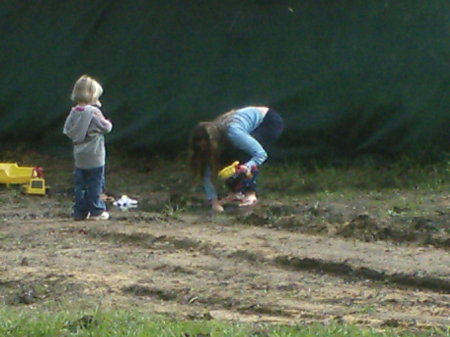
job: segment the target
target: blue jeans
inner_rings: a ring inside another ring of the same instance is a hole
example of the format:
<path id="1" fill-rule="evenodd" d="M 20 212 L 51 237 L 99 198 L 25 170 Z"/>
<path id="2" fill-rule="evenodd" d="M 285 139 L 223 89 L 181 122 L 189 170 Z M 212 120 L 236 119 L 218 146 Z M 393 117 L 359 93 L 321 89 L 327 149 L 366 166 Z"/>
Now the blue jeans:
<path id="1" fill-rule="evenodd" d="M 229 129 L 227 135 L 234 147 L 225 148 L 220 159 L 223 164 L 229 163 L 235 160 L 239 160 L 242 163 L 248 162 L 249 156 L 255 159 L 250 161 L 251 166 L 256 163 L 258 167 L 266 160 L 268 156 L 266 151 L 280 136 L 284 128 L 284 123 L 283 119 L 278 112 L 272 109 L 269 109 L 261 124 L 254 130 L 250 134 L 246 131 L 239 127 L 230 127 L 231 133 Z"/>
<path id="2" fill-rule="evenodd" d="M 284 122 L 282 118 L 277 111 L 273 109 L 269 109 L 264 119 L 260 126 L 253 131 L 251 135 L 260 143 L 265 147 L 269 146 L 277 140 L 280 136 L 284 128 Z"/>
<path id="3" fill-rule="evenodd" d="M 257 157 L 264 161 L 267 158 L 266 149 L 278 139 L 282 133 L 284 128 L 284 123 L 283 119 L 278 112 L 270 108 L 267 113 L 262 122 L 250 135 L 241 134 L 238 141 L 240 148 L 246 152 L 243 157 L 242 153 L 237 155 L 240 161 L 245 161 L 245 155 L 247 158 L 249 154 Z M 239 191 L 244 193 L 256 190 L 256 179 L 259 171 L 255 171 L 251 179 L 243 179 L 239 184 Z"/>
<path id="4" fill-rule="evenodd" d="M 106 210 L 106 205 L 100 198 L 104 188 L 105 179 L 104 166 L 90 169 L 84 169 L 76 168 L 74 173 L 75 187 L 74 191 L 75 197 L 75 203 L 73 207 L 73 218 L 77 220 L 81 220 L 86 218 L 88 214 L 96 216 Z"/>

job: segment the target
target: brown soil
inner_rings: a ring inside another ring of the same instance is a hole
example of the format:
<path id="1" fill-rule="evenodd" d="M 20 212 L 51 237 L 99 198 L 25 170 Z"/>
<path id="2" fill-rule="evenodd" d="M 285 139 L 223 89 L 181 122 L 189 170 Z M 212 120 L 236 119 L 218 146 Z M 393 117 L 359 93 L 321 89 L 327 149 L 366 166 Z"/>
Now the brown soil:
<path id="1" fill-rule="evenodd" d="M 234 320 L 250 322 L 306 323 L 311 322 L 349 322 L 367 326 L 417 328 L 450 326 L 450 268 L 448 195 L 428 196 L 436 210 L 410 220 L 380 216 L 376 209 L 367 209 L 366 195 L 353 202 L 314 202 L 289 199 L 282 201 L 263 200 L 255 207 L 242 210 L 230 208 L 226 214 L 212 214 L 202 207 L 198 194 L 182 198 L 175 192 L 157 187 L 158 178 L 150 171 L 133 172 L 134 181 L 152 180 L 153 185 L 133 183 L 126 185 L 126 193 L 140 200 L 138 209 L 127 212 L 111 207 L 111 221 L 73 221 L 70 217 L 70 173 L 51 178 L 52 194 L 44 197 L 26 196 L 15 190 L 0 190 L 0 302 L 7 305 L 40 307 L 56 302 L 69 307 L 135 308 L 178 318 Z M 110 175 L 113 188 L 124 191 L 125 187 Z M 405 222 L 415 225 L 407 230 L 400 229 Z M 433 225 L 437 220 L 445 230 L 436 229 Z"/>

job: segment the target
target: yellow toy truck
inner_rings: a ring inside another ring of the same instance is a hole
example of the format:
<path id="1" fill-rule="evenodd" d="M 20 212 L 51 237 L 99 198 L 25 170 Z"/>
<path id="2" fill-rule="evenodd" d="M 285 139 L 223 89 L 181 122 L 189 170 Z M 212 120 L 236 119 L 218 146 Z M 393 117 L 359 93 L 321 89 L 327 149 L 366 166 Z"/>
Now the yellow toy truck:
<path id="1" fill-rule="evenodd" d="M 43 169 L 37 166 L 35 167 L 21 167 L 16 163 L 0 163 L 0 184 L 4 184 L 8 187 L 13 184 L 19 184 L 23 185 L 25 193 L 29 194 L 42 195 L 46 195 L 46 185 L 43 173 Z"/>

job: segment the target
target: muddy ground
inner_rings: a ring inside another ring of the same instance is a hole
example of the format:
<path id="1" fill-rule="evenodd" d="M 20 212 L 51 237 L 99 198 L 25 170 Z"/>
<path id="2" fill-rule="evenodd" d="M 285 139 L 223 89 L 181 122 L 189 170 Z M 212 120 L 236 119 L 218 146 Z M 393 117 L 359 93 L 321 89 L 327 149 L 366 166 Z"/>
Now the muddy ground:
<path id="1" fill-rule="evenodd" d="M 233 320 L 252 322 L 300 323 L 337 321 L 354 323 L 364 326 L 415 329 L 450 326 L 450 198 L 448 194 L 417 191 L 396 191 L 398 199 L 421 199 L 415 212 L 402 208 L 403 203 L 384 202 L 384 194 L 365 191 L 350 200 L 315 200 L 313 196 L 301 196 L 279 200 L 262 199 L 256 207 L 243 209 L 230 208 L 226 214 L 212 214 L 204 207 L 201 194 L 193 188 L 181 194 L 182 178 L 161 173 L 153 165 L 139 168 L 112 167 L 107 175 L 109 192 L 115 196 L 125 193 L 139 200 L 139 207 L 126 213 L 111 206 L 112 219 L 106 222 L 84 221 L 75 222 L 70 218 L 71 196 L 70 161 L 47 164 L 47 179 L 51 187 L 50 194 L 43 197 L 23 195 L 18 189 L 0 189 L 0 304 L 18 308 L 47 306 L 54 302 L 68 308 L 132 308 L 177 318 Z"/>

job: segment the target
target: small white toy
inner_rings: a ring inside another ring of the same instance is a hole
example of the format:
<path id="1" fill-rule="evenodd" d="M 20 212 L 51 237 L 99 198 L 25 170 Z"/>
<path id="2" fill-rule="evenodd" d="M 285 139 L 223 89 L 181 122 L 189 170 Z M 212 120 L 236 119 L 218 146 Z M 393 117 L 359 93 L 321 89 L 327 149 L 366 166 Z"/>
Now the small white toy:
<path id="1" fill-rule="evenodd" d="M 120 208 L 123 211 L 127 211 L 132 208 L 137 208 L 138 201 L 130 198 L 126 195 L 122 195 L 119 199 L 113 202 L 113 205 Z"/>

